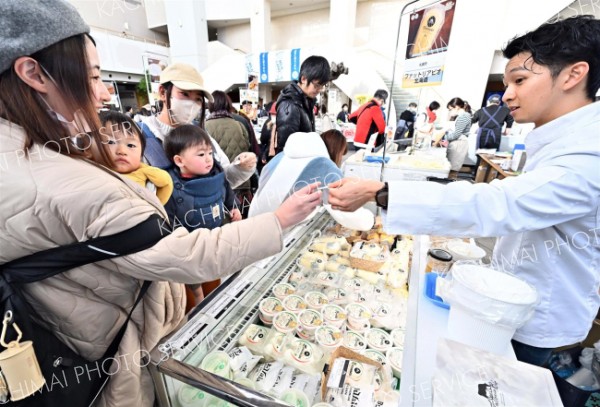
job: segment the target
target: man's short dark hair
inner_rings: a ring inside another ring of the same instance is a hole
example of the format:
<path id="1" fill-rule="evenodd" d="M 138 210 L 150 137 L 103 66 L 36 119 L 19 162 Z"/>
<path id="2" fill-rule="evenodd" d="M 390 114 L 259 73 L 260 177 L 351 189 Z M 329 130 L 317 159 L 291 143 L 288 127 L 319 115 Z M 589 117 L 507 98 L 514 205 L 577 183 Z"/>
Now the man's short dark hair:
<path id="1" fill-rule="evenodd" d="M 307 78 L 308 83 L 316 81 L 321 85 L 325 85 L 330 79 L 330 67 L 329 63 L 325 57 L 319 56 L 310 56 L 302 63 L 299 75 L 299 80 L 303 77 Z"/>
<path id="2" fill-rule="evenodd" d="M 417 107 L 417 103 L 413 102 L 412 102 L 407 106 L 412 107 L 410 106 L 414 107 Z"/>
<path id="3" fill-rule="evenodd" d="M 554 79 L 567 65 L 582 61 L 589 63 L 589 70 L 586 87 L 586 96 L 593 100 L 600 86 L 600 21 L 589 15 L 582 15 L 556 22 L 543 24 L 537 29 L 522 36 L 512 39 L 503 50 L 504 57 L 509 59 L 521 53 L 531 53 L 531 58 L 536 64 L 548 67 Z"/>
<path id="4" fill-rule="evenodd" d="M 388 92 L 386 90 L 382 89 L 378 89 L 374 94 L 374 98 L 378 98 L 383 100 L 384 102 L 386 101 L 388 96 Z"/>

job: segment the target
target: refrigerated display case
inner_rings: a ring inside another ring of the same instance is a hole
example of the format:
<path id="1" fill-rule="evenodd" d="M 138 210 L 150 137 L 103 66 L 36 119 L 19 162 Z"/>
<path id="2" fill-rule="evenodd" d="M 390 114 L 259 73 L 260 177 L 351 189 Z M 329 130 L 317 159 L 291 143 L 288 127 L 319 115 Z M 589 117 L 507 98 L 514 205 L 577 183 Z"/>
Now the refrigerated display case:
<path id="1" fill-rule="evenodd" d="M 238 345 L 238 341 L 243 332 L 253 324 L 261 325 L 259 314 L 259 304 L 261 300 L 270 296 L 273 286 L 279 283 L 287 282 L 290 275 L 297 267 L 298 256 L 323 231 L 335 224 L 327 212 L 321 209 L 305 223 L 293 229 L 284 239 L 284 249 L 276 255 L 247 267 L 229 278 L 214 292 L 186 316 L 179 328 L 154 349 L 150 353 L 148 365 L 155 383 L 158 403 L 161 407 L 186 407 L 190 405 L 198 405 L 225 406 L 229 403 L 244 406 L 279 406 L 288 405 L 268 395 L 253 390 L 226 377 L 221 377 L 199 367 L 207 354 L 222 351 L 228 352 Z"/>

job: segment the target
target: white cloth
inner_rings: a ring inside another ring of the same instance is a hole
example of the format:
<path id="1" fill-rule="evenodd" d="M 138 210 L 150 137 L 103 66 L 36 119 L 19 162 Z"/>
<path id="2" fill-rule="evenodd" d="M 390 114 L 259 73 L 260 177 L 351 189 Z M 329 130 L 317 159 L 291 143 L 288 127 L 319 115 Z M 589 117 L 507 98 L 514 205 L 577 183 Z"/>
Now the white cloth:
<path id="1" fill-rule="evenodd" d="M 322 170 L 315 169 L 316 179 L 308 182 L 314 182 L 319 181 L 323 185 L 339 180 L 341 172 L 329 158 L 328 152 L 324 142 L 316 132 L 306 133 L 298 132 L 291 135 L 285 144 L 283 152 L 278 154 L 263 170 L 259 182 L 259 188 L 252 201 L 249 212 L 249 218 L 264 213 L 273 211 L 278 208 L 291 190 L 300 189 L 308 184 L 303 180 L 299 181 L 298 178 L 312 160 L 319 157 L 326 158 L 330 166 L 321 166 Z"/>
<path id="2" fill-rule="evenodd" d="M 227 179 L 232 189 L 235 189 L 250 178 L 254 172 L 256 167 L 249 170 L 244 170 L 238 165 L 232 165 L 229 159 L 217 142 L 213 137 L 209 135 L 211 141 L 214 149 L 213 156 L 221 165 L 225 173 Z M 142 122 L 147 125 L 155 136 L 163 142 L 166 136 L 174 127 L 161 122 L 157 117 L 152 116 L 142 118 Z"/>
<path id="3" fill-rule="evenodd" d="M 445 185 L 423 182 L 389 182 L 390 199 L 385 224 L 388 233 L 406 233 L 473 237 L 480 236 L 501 236 L 497 243 L 494 254 L 494 268 L 514 274 L 536 287 L 541 299 L 532 318 L 516 332 L 514 339 L 532 346 L 550 348 L 577 343 L 585 338 L 600 305 L 600 107 L 600 103 L 593 103 L 552 121 L 532 131 L 526 138 L 527 163 L 521 176 L 472 185 L 466 182 L 457 182 Z"/>

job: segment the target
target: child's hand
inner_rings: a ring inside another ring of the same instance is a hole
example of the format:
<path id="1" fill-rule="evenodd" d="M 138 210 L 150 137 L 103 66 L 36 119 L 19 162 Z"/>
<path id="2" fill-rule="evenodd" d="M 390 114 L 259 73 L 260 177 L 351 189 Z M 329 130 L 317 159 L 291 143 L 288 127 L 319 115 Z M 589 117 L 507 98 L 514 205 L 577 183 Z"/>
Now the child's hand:
<path id="1" fill-rule="evenodd" d="M 242 216 L 240 211 L 236 208 L 235 208 L 230 211 L 230 213 L 231 221 L 234 222 L 242 220 Z"/>

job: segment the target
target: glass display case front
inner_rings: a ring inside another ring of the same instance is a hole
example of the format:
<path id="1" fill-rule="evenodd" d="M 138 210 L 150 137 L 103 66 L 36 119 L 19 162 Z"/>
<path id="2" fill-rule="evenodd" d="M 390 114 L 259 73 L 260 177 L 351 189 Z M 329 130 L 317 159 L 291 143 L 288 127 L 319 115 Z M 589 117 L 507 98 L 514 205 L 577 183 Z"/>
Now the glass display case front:
<path id="1" fill-rule="evenodd" d="M 313 217 L 287 234 L 284 240 L 284 249 L 278 254 L 248 267 L 232 276 L 188 315 L 182 326 L 151 352 L 150 370 L 156 386 L 159 405 L 163 407 L 214 406 L 240 405 L 253 406 L 313 405 L 321 401 L 320 391 L 321 373 L 331 351 L 339 345 L 350 346 L 349 334 L 355 332 L 364 343 L 355 350 L 373 359 L 385 357 L 386 351 L 394 347 L 391 334 L 403 341 L 405 324 L 395 322 L 406 318 L 406 283 L 409 259 L 403 259 L 405 266 L 399 267 L 394 263 L 395 274 L 371 271 L 360 271 L 336 254 L 325 254 L 329 249 L 340 250 L 336 245 L 341 236 L 330 239 L 331 243 L 319 237 L 323 231 L 332 229 L 335 223 L 322 208 Z M 389 284 L 396 284 L 392 307 L 383 302 L 377 307 L 367 302 L 393 295 Z M 397 393 L 399 381 L 389 368 L 389 390 Z M 390 312 L 398 329 L 394 333 L 386 323 Z M 330 344 L 326 340 L 338 336 L 340 340 Z M 377 340 L 387 341 L 377 350 Z M 367 331 L 373 338 L 367 347 Z M 347 245 L 343 249 L 347 255 L 352 246 Z M 361 259 L 368 267 L 368 257 Z M 364 246 L 365 253 L 374 248 Z M 341 321 L 336 321 L 336 315 L 342 315 Z M 385 256 L 394 256 L 386 249 Z M 326 303 L 328 307 L 327 313 L 323 308 Z M 348 303 L 354 302 L 355 310 Z"/>

